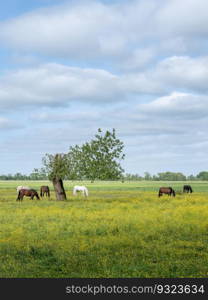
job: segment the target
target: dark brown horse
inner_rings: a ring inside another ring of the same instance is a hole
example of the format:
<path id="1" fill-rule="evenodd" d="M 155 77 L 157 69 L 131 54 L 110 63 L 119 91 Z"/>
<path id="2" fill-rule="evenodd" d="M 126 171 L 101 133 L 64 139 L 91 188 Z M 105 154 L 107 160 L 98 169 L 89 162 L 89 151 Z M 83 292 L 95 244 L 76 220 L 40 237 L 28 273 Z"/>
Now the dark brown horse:
<path id="1" fill-rule="evenodd" d="M 173 195 L 175 198 L 175 191 L 170 187 L 160 187 L 158 195 L 158 197 L 162 196 L 164 194 L 168 194 L 169 196 Z"/>
<path id="2" fill-rule="evenodd" d="M 26 190 L 28 189 L 21 189 L 18 194 L 18 196 L 16 200 L 22 201 L 24 196 L 30 197 L 30 198 L 32 201 L 35 196 L 38 200 L 40 200 L 39 196 L 36 190 L 32 189 Z"/>
<path id="3" fill-rule="evenodd" d="M 193 191 L 190 185 L 185 185 L 184 184 L 183 189 L 184 194 L 185 192 L 188 193 L 192 193 Z"/>
<path id="4" fill-rule="evenodd" d="M 44 197 L 45 193 L 46 195 L 46 196 L 50 198 L 50 191 L 48 186 L 41 186 L 40 191 L 40 196 L 43 197 Z"/>

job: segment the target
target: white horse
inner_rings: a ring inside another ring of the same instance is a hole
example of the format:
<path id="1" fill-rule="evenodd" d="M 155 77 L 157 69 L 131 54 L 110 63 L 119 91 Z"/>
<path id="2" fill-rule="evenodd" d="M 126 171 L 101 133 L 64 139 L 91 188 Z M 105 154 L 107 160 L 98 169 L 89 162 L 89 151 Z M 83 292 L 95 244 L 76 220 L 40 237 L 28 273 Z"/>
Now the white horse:
<path id="1" fill-rule="evenodd" d="M 74 186 L 73 190 L 73 194 L 74 196 L 77 195 L 77 192 L 83 192 L 81 193 L 87 197 L 89 195 L 88 190 L 85 186 Z"/>
<path id="2" fill-rule="evenodd" d="M 18 186 L 16 190 L 17 190 L 17 192 L 18 194 L 20 190 L 23 189 L 29 190 L 32 189 L 28 186 Z"/>

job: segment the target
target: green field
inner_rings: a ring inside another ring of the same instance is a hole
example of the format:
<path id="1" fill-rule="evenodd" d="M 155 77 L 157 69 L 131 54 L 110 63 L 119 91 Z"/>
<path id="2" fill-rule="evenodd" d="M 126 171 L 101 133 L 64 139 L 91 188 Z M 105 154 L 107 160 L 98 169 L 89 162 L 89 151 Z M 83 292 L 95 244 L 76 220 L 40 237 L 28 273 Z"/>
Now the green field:
<path id="1" fill-rule="evenodd" d="M 28 182 L 0 181 L 0 278 L 11 277 L 85 277 L 89 278 L 134 277 L 208 277 L 208 182 L 191 182 L 194 194 L 181 194 L 184 182 L 94 182 L 65 182 L 68 200 L 63 202 L 56 202 L 53 191 L 51 200 L 32 200 L 25 198 L 22 203 L 16 201 L 16 185 L 28 185 L 39 190 L 40 185 L 48 184 L 52 188 L 50 182 Z M 89 188 L 89 198 L 77 197 L 72 196 L 72 189 L 74 184 L 85 185 Z M 165 196 L 157 197 L 159 186 L 171 186 L 177 191 L 176 198 Z"/>

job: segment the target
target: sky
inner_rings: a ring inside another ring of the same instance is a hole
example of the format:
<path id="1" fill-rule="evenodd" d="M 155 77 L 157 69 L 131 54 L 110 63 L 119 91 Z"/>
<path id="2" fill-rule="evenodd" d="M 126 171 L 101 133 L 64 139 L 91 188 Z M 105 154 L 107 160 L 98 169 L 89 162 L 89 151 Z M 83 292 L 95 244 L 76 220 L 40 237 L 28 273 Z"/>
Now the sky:
<path id="1" fill-rule="evenodd" d="M 0 3 L 0 174 L 13 174 L 17 172 L 28 174 L 35 168 L 42 168 L 42 157 L 47 153 L 63 153 L 68 151 L 70 146 L 80 145 L 93 138 L 99 128 L 106 130 L 116 129 L 117 137 L 124 142 L 126 159 L 121 163 L 126 173 L 137 173 L 142 175 L 147 171 L 153 174 L 166 171 L 181 172 L 187 175 L 196 174 L 203 170 L 207 170 L 208 160 L 208 0 L 97 0 L 7 0 Z"/>

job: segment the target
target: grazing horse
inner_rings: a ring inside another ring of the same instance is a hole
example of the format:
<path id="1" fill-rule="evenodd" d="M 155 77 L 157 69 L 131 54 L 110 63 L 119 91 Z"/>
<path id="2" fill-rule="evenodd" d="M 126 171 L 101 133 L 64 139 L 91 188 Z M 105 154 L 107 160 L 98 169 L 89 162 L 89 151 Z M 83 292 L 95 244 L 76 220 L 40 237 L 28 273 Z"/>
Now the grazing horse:
<path id="1" fill-rule="evenodd" d="M 40 191 L 40 196 L 43 197 L 44 197 L 45 193 L 47 197 L 50 198 L 50 191 L 48 186 L 41 186 Z"/>
<path id="2" fill-rule="evenodd" d="M 77 192 L 83 192 L 81 193 L 87 197 L 88 195 L 88 189 L 84 186 L 74 186 L 73 191 L 73 195 L 77 195 Z"/>
<path id="3" fill-rule="evenodd" d="M 170 187 L 160 187 L 158 195 L 158 197 L 162 196 L 164 194 L 168 194 L 169 196 L 173 195 L 175 198 L 175 191 Z"/>
<path id="4" fill-rule="evenodd" d="M 17 192 L 18 194 L 21 189 L 29 190 L 32 189 L 28 186 L 18 186 L 16 190 L 17 190 Z"/>
<path id="5" fill-rule="evenodd" d="M 192 193 L 193 191 L 190 185 L 184 185 L 183 188 L 183 192 L 186 193 L 184 192 L 189 193 L 189 192 Z"/>
<path id="6" fill-rule="evenodd" d="M 34 196 L 39 200 L 40 200 L 39 196 L 36 190 L 32 189 L 21 189 L 18 194 L 18 196 L 16 200 L 22 201 L 24 196 L 30 197 L 31 200 L 33 200 Z"/>

